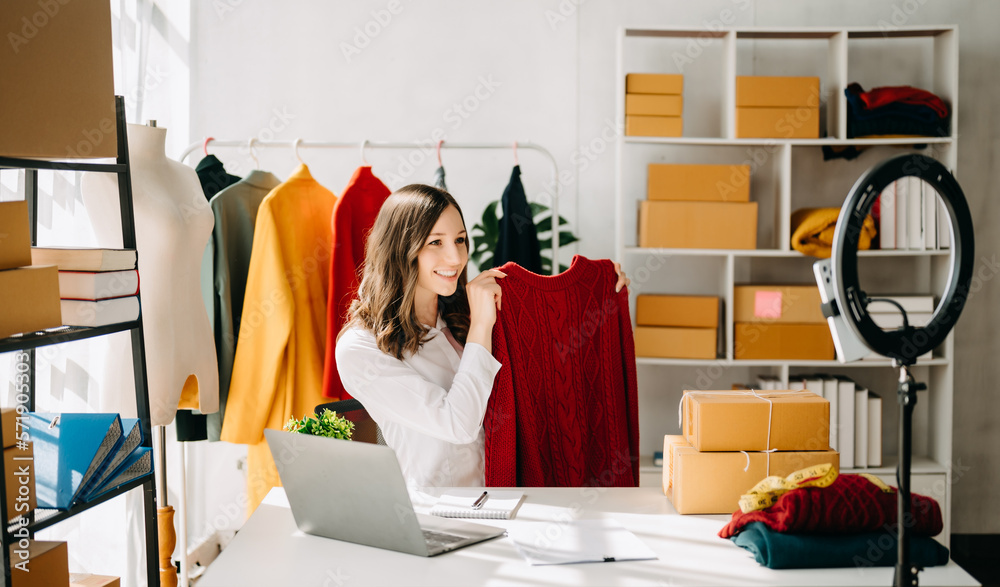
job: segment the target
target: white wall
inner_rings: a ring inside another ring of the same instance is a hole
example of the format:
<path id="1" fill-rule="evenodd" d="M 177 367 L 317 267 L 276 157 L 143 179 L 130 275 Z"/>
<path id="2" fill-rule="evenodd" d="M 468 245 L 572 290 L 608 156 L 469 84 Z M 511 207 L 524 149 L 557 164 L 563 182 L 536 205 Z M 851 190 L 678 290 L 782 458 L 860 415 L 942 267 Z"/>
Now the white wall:
<path id="1" fill-rule="evenodd" d="M 993 138 L 999 131 L 991 100 L 1000 91 L 995 74 L 1000 47 L 991 25 L 1000 18 L 1000 5 L 982 0 L 857 0 L 800 3 L 793 0 L 630 1 L 626 2 L 555 0 L 490 3 L 481 1 L 418 3 L 377 0 L 347 3 L 220 0 L 194 4 L 192 40 L 191 141 L 207 136 L 230 139 L 266 138 L 320 140 L 422 140 L 439 128 L 452 141 L 534 140 L 548 147 L 571 176 L 563 185 L 563 209 L 581 240 L 579 253 L 596 258 L 613 255 L 614 114 L 615 36 L 619 25 L 706 26 L 725 18 L 732 25 L 877 25 L 880 21 L 910 24 L 959 24 L 961 44 L 959 176 L 978 223 L 977 256 L 984 286 L 971 297 L 957 335 L 953 532 L 1000 532 L 1000 503 L 993 499 L 1000 469 L 1000 430 L 992 418 L 997 406 L 996 318 L 987 318 L 999 295 L 992 279 L 998 272 L 995 256 L 1000 243 L 988 224 L 1000 207 L 988 193 L 998 180 Z M 243 486 L 233 461 L 240 449 L 202 443 L 194 447 L 190 491 L 206 499 L 194 515 L 193 528 L 238 526 L 241 518 L 229 514 Z M 511 154 L 444 152 L 449 185 L 464 207 L 467 223 L 472 224 L 487 201 L 499 198 L 510 172 Z M 318 180 L 339 193 L 359 159 L 356 152 L 302 151 Z M 397 152 L 369 152 L 377 175 L 392 179 L 390 188 L 411 181 L 429 181 L 433 170 L 432 156 L 408 176 Z M 669 419 L 673 407 L 652 387 L 658 371 L 644 368 L 639 374 L 644 410 Z M 540 158 L 521 153 L 528 195 L 543 191 L 548 172 Z M 262 166 L 283 177 L 294 167 L 290 151 L 264 153 Z M 216 152 L 237 174 L 251 168 L 245 149 Z M 357 54 L 346 58 L 342 48 L 366 27 L 378 31 Z M 455 118 L 454 104 L 468 100 L 476 109 L 466 118 Z M 496 90 L 471 99 L 483 78 L 497 82 Z"/>

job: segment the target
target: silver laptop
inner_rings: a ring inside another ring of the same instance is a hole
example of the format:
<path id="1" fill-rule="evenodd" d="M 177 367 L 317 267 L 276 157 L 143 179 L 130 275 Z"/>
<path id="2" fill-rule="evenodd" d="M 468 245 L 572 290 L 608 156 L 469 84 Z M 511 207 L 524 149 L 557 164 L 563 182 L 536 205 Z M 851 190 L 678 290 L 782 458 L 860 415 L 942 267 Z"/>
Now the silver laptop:
<path id="1" fill-rule="evenodd" d="M 503 535 L 505 529 L 415 513 L 394 450 L 387 446 L 319 437 L 297 433 L 266 429 L 265 433 L 298 528 L 309 534 L 422 556 L 433 556 Z"/>

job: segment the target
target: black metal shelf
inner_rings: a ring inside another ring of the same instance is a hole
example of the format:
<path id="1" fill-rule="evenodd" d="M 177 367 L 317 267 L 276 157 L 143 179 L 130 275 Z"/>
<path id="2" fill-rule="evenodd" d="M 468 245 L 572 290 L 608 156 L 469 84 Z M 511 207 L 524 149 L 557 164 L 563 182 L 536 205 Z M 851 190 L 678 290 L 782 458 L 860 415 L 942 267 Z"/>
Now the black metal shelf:
<path id="1" fill-rule="evenodd" d="M 139 326 L 138 320 L 97 327 L 84 327 L 64 326 L 48 330 L 16 335 L 6 338 L 0 339 L 0 353 L 10 352 L 86 339 L 123 331 L 130 330 Z"/>
<path id="2" fill-rule="evenodd" d="M 126 165 L 115 163 L 86 163 L 75 161 L 53 161 L 4 157 L 0 157 L 0 169 L 56 170 L 116 173 L 123 173 L 126 169 Z"/>
<path id="3" fill-rule="evenodd" d="M 33 533 L 43 530 L 68 519 L 140 486 L 154 483 L 154 474 L 150 472 L 126 483 L 102 495 L 96 499 L 81 503 L 65 511 L 60 510 L 39 508 L 33 511 L 34 521 L 27 524 L 29 532 Z M 14 528 L 21 526 L 16 519 L 8 525 Z"/>

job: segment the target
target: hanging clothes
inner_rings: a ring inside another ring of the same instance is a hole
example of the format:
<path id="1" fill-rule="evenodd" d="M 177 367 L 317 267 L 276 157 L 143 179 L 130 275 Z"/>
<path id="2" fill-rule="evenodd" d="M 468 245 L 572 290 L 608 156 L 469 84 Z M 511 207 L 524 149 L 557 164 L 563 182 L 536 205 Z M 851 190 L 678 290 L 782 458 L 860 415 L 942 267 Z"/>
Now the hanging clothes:
<path id="1" fill-rule="evenodd" d="M 542 273 L 540 248 L 530 206 L 527 201 L 520 177 L 520 166 L 514 166 L 509 183 L 502 196 L 502 217 L 499 222 L 499 232 L 494 259 L 494 265 L 498 266 L 508 262 L 513 262 L 534 273 Z"/>
<path id="2" fill-rule="evenodd" d="M 443 166 L 439 166 L 435 172 L 434 177 L 434 181 L 433 186 L 437 188 L 447 192 L 448 190 L 445 177 L 446 176 L 445 171 Z"/>
<path id="3" fill-rule="evenodd" d="M 213 307 L 215 342 L 219 363 L 219 412 L 208 415 L 207 428 L 207 438 L 214 441 L 220 440 L 222 426 L 231 378 L 251 258 L 255 224 L 260 204 L 268 194 L 282 182 L 272 173 L 254 170 L 242 180 L 224 189 L 211 198 L 210 205 L 215 218 L 215 226 L 212 237 L 213 261 Z"/>
<path id="4" fill-rule="evenodd" d="M 224 441 L 248 445 L 248 508 L 251 513 L 271 488 L 280 484 L 278 474 L 263 434 L 264 428 L 281 429 L 292 415 L 298 418 L 311 414 L 316 406 L 323 401 L 322 386 L 331 239 L 330 220 L 337 197 L 313 178 L 305 165 L 300 165 L 290 178 L 270 192 L 258 209 L 239 334 L 221 437 Z"/>
<path id="5" fill-rule="evenodd" d="M 373 174 L 371 166 L 364 166 L 357 169 L 334 208 L 331 221 L 333 244 L 330 268 L 326 340 L 326 351 L 323 380 L 323 391 L 326 398 L 351 399 L 341 381 L 336 362 L 336 340 L 346 320 L 347 310 L 359 287 L 359 277 L 365 257 L 365 242 L 383 203 L 390 194 L 390 190 Z"/>
<path id="6" fill-rule="evenodd" d="M 240 181 L 240 177 L 230 174 L 226 171 L 222 162 L 214 155 L 207 155 L 196 165 L 196 172 L 200 181 L 207 200 L 209 200 L 222 190 Z"/>
<path id="7" fill-rule="evenodd" d="M 492 337 L 493 355 L 503 365 L 496 377 L 484 420 L 485 438 L 485 486 L 638 486 L 638 413 L 634 346 L 627 288 L 615 293 L 617 274 L 610 260 L 595 261 L 576 255 L 568 271 L 556 276 L 540 276 L 510 262 L 499 268 L 508 276 L 498 281 L 502 290 L 502 309 L 498 314 Z"/>

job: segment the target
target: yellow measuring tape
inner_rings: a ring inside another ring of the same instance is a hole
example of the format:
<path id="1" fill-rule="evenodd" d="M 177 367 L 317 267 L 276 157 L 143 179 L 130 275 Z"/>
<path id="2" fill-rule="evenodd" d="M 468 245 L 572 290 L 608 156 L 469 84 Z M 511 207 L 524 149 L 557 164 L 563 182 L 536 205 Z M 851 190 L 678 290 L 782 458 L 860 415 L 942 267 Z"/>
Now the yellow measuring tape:
<path id="1" fill-rule="evenodd" d="M 739 503 L 740 510 L 744 513 L 765 509 L 774 504 L 780 496 L 794 489 L 809 487 L 828 487 L 835 481 L 838 475 L 837 469 L 830 464 L 820 464 L 794 472 L 786 477 L 770 476 L 757 483 L 749 492 L 741 496 Z"/>

